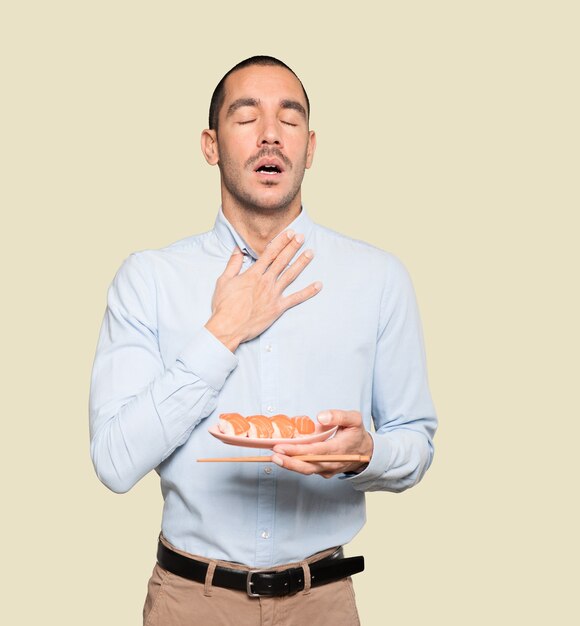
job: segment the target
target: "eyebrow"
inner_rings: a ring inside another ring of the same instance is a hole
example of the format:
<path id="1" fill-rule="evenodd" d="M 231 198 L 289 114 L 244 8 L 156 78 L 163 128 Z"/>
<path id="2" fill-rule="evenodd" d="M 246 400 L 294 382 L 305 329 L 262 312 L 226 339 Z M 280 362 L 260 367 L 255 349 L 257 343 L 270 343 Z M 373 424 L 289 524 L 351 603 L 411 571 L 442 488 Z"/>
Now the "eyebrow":
<path id="1" fill-rule="evenodd" d="M 242 107 L 256 107 L 260 105 L 260 100 L 253 98 L 239 98 L 232 103 L 228 108 L 226 115 L 226 118 L 230 117 L 237 110 Z M 307 117 L 306 110 L 300 102 L 294 100 L 284 99 L 280 101 L 280 107 L 284 109 L 290 109 L 298 111 L 306 120 Z"/>
<path id="2" fill-rule="evenodd" d="M 242 107 L 248 106 L 251 107 L 255 107 L 259 105 L 259 100 L 252 98 L 239 98 L 232 103 L 228 108 L 226 115 L 226 118 L 231 116 L 235 111 Z"/>
<path id="3" fill-rule="evenodd" d="M 292 109 L 297 111 L 306 119 L 307 117 L 306 110 L 300 102 L 294 100 L 290 100 L 284 99 L 286 100 L 282 100 L 280 104 L 282 108 L 287 109 Z"/>

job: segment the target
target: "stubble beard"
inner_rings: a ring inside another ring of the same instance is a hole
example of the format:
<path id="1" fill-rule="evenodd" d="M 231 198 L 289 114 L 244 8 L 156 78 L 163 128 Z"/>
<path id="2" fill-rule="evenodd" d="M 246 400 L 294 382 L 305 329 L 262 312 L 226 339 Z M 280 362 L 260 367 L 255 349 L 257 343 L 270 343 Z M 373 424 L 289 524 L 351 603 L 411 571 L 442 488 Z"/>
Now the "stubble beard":
<path id="1" fill-rule="evenodd" d="M 306 153 L 300 162 L 285 171 L 285 176 L 295 171 L 295 176 L 291 187 L 287 194 L 280 198 L 266 199 L 245 189 L 242 180 L 242 172 L 248 168 L 237 169 L 227 154 L 221 153 L 218 164 L 223 184 L 237 205 L 249 212 L 266 215 L 282 212 L 290 206 L 300 191 L 301 186 L 305 171 Z M 274 186 L 278 183 L 266 181 L 263 185 L 268 188 Z"/>

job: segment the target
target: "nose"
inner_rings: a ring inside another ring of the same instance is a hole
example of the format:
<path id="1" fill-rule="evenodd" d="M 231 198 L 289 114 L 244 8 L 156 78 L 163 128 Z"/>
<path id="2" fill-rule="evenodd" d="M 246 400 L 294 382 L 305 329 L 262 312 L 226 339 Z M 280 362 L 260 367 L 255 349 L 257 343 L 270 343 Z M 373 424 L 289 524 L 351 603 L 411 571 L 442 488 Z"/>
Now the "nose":
<path id="1" fill-rule="evenodd" d="M 262 120 L 257 142 L 259 147 L 266 145 L 275 145 L 279 147 L 283 147 L 282 139 L 277 119 L 269 117 L 265 118 Z"/>

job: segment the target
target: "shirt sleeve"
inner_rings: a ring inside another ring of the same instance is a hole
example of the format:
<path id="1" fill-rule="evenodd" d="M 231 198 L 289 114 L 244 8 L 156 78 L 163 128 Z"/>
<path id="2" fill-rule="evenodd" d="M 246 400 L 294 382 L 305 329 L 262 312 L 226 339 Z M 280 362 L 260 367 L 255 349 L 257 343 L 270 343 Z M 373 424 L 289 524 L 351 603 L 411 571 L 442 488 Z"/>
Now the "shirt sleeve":
<path id="1" fill-rule="evenodd" d="M 383 293 L 372 388 L 372 417 L 376 432 L 372 433 L 374 448 L 370 463 L 361 473 L 342 477 L 350 482 L 355 489 L 363 491 L 376 491 L 381 490 L 397 492 L 406 490 L 419 482 L 431 464 L 434 452 L 433 439 L 437 426 L 437 418 L 429 390 L 422 329 L 412 282 L 403 264 L 391 255 L 386 287 Z"/>
<path id="2" fill-rule="evenodd" d="M 143 258 L 145 251 L 129 255 L 118 271 L 108 291 L 107 305 L 99 336 L 92 373 L 89 405 L 91 456 L 98 477 L 110 489 L 119 493 L 125 492 L 187 440 L 194 427 L 215 408 L 219 391 L 238 362 L 238 358 L 204 327 L 196 330 L 173 364 L 164 364 L 159 350 L 154 279 Z"/>

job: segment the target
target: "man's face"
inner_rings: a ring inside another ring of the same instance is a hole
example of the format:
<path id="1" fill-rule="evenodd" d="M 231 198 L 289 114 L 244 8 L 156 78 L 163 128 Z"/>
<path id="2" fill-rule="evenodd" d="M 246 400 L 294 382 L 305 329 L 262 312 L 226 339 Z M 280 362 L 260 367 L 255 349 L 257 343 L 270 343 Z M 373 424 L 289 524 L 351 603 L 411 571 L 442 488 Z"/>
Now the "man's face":
<path id="1" fill-rule="evenodd" d="M 273 66 L 251 66 L 235 72 L 227 78 L 225 86 L 225 101 L 219 113 L 219 122 L 217 134 L 217 162 L 220 169 L 222 182 L 222 199 L 225 206 L 231 202 L 250 210 L 268 213 L 289 207 L 293 202 L 300 205 L 300 189 L 305 169 L 311 165 L 315 147 L 315 134 L 309 130 L 306 109 L 307 105 L 300 83 L 292 73 L 283 67 Z"/>

